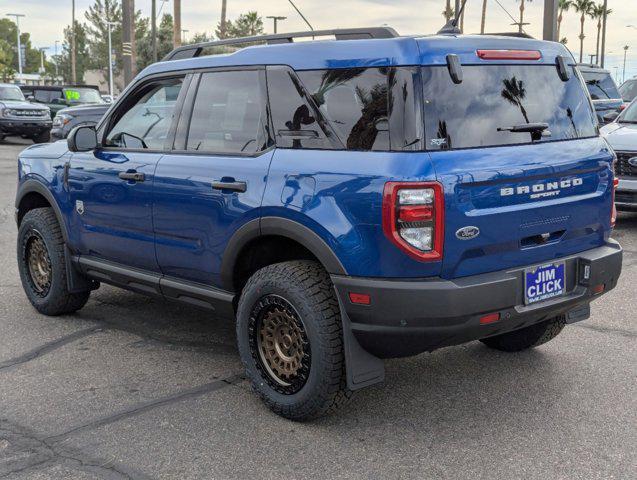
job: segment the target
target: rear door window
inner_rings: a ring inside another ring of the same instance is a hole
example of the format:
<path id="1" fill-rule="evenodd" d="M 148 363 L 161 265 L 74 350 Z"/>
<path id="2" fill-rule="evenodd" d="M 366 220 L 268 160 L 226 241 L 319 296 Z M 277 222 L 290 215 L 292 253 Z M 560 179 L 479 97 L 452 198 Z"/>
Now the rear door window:
<path id="1" fill-rule="evenodd" d="M 491 66 L 463 66 L 464 80 L 459 84 L 454 84 L 446 67 L 422 67 L 425 122 L 426 148 L 430 150 L 495 146 L 529 143 L 534 141 L 530 132 L 510 132 L 511 127 L 522 126 L 534 123 L 544 123 L 548 125 L 538 142 L 583 138 L 597 136 L 597 123 L 587 95 L 579 78 L 573 70 L 570 80 L 563 82 L 554 66 L 495 65 Z"/>
<path id="2" fill-rule="evenodd" d="M 637 97 L 637 80 L 629 80 L 623 84 L 619 89 L 622 99 L 627 102 L 631 102 L 633 100 Z"/>
<path id="3" fill-rule="evenodd" d="M 603 72 L 582 72 L 582 75 L 585 81 L 590 94 L 593 100 L 598 100 L 619 99 L 621 97 L 615 83 L 609 73 Z"/>
<path id="4" fill-rule="evenodd" d="M 248 70 L 244 71 L 227 71 L 211 72 L 202 74 L 194 105 L 187 141 L 187 150 L 216 153 L 252 154 L 266 149 L 266 101 L 263 87 L 264 75 L 263 70 Z"/>

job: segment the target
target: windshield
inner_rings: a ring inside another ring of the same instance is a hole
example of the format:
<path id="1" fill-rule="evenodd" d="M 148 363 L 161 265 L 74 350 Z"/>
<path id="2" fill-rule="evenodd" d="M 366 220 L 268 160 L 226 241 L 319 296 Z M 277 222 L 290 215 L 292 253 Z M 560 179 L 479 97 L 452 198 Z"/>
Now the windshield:
<path id="1" fill-rule="evenodd" d="M 11 101 L 24 101 L 25 98 L 20 88 L 11 86 L 0 86 L 0 100 Z"/>
<path id="2" fill-rule="evenodd" d="M 103 99 L 102 99 L 100 94 L 97 90 L 88 88 L 68 88 L 63 90 L 65 99 L 72 103 L 104 103 Z"/>
<path id="3" fill-rule="evenodd" d="M 617 121 L 619 123 L 637 123 L 637 101 L 633 101 L 628 107 L 620 116 Z"/>
<path id="4" fill-rule="evenodd" d="M 624 101 L 629 102 L 633 100 L 637 97 L 637 80 L 629 80 L 624 83 L 619 89 L 621 96 Z"/>
<path id="5" fill-rule="evenodd" d="M 431 150 L 508 145 L 536 142 L 574 139 L 598 135 L 594 113 L 579 77 L 574 74 L 565 82 L 560 79 L 555 66 L 537 66 L 495 65 L 491 66 L 463 66 L 464 80 L 459 84 L 454 84 L 446 67 L 423 67 L 424 109 L 425 113 L 426 147 Z"/>
<path id="6" fill-rule="evenodd" d="M 620 99 L 621 97 L 615 83 L 609 73 L 605 72 L 582 72 L 582 75 L 585 81 L 592 99 L 595 100 Z"/>

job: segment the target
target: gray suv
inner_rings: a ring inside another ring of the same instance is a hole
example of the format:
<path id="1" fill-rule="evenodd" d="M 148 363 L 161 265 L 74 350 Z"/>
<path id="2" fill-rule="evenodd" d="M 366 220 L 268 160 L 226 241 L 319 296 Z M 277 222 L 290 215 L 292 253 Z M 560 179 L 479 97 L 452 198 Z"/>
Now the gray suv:
<path id="1" fill-rule="evenodd" d="M 32 104 L 27 101 L 19 87 L 12 84 L 0 84 L 0 142 L 7 136 L 19 136 L 23 138 L 30 138 L 36 143 L 41 143 L 49 141 L 49 132 L 51 129 L 50 111 L 48 107 Z"/>
<path id="2" fill-rule="evenodd" d="M 108 103 L 102 104 L 89 104 L 65 108 L 59 111 L 53 120 L 53 127 L 51 131 L 51 139 L 54 141 L 66 138 L 71 130 L 75 127 L 81 125 L 93 126 L 97 124 L 104 114 L 112 105 Z"/>

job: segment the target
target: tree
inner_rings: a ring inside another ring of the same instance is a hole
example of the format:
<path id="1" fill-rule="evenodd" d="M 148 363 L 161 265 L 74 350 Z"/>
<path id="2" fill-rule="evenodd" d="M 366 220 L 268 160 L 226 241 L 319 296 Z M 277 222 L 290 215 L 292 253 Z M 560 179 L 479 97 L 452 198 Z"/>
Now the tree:
<path id="1" fill-rule="evenodd" d="M 226 22 L 229 38 L 235 38 L 260 35 L 264 33 L 263 21 L 256 11 L 252 11 L 241 15 L 233 22 Z"/>
<path id="2" fill-rule="evenodd" d="M 484 36 L 485 30 L 486 20 L 487 0 L 483 0 L 481 16 L 481 34 L 483 34 Z"/>
<path id="3" fill-rule="evenodd" d="M 157 29 L 157 45 L 158 59 L 162 58 L 170 52 L 173 48 L 173 18 L 171 14 L 164 14 Z M 147 34 L 138 40 L 136 44 L 137 50 L 137 65 L 140 70 L 153 63 L 152 38 L 152 33 L 147 31 Z"/>
<path id="4" fill-rule="evenodd" d="M 446 22 L 449 22 L 453 17 L 454 19 L 455 13 L 454 9 L 451 5 L 451 0 L 447 0 L 445 8 L 442 12 L 442 14 L 445 18 Z"/>
<path id="5" fill-rule="evenodd" d="M 15 23 L 9 19 L 3 18 L 0 21 L 0 48 L 2 51 L 0 54 L 4 59 L 4 63 L 0 62 L 8 68 L 9 67 L 13 70 L 18 71 L 17 38 L 17 27 Z M 40 68 L 40 53 L 38 49 L 33 48 L 30 37 L 30 33 L 22 31 L 20 35 L 21 45 L 24 53 L 23 64 L 23 73 L 37 73 Z"/>
<path id="6" fill-rule="evenodd" d="M 87 35 L 86 29 L 84 25 L 77 21 L 75 22 L 76 42 L 76 70 L 78 83 L 83 83 L 84 74 L 86 70 L 90 69 L 90 58 Z M 64 42 L 62 48 L 62 53 L 60 56 L 59 73 L 63 78 L 64 82 L 68 83 L 72 83 L 71 61 L 70 57 L 71 51 L 71 40 L 72 32 L 70 24 L 64 30 Z"/>
<path id="7" fill-rule="evenodd" d="M 501 92 L 501 96 L 512 104 L 519 108 L 523 116 L 526 123 L 530 123 L 528 115 L 522 101 L 526 98 L 526 90 L 524 86 L 524 82 L 514 76 L 510 79 L 503 79 L 504 88 Z"/>
<path id="8" fill-rule="evenodd" d="M 580 41 L 580 53 L 579 62 L 582 63 L 583 61 L 583 54 L 585 34 L 584 33 L 584 27 L 586 16 L 590 16 L 593 8 L 595 4 L 594 4 L 593 0 L 573 0 L 573 6 L 576 12 L 581 14 L 580 20 L 581 28 L 579 37 Z"/>
<path id="9" fill-rule="evenodd" d="M 596 61 L 598 65 L 600 62 L 600 41 L 601 35 L 602 23 L 604 16 L 604 4 L 602 3 L 594 6 L 592 10 L 592 18 L 598 20 L 597 25 L 596 51 Z M 612 9 L 607 9 L 606 14 L 607 16 L 612 13 Z"/>
<path id="10" fill-rule="evenodd" d="M 573 5 L 572 0 L 559 0 L 558 7 L 559 10 L 557 22 L 557 38 L 560 38 L 561 22 L 562 24 L 564 13 L 568 11 Z"/>
<path id="11" fill-rule="evenodd" d="M 2 82 L 6 83 L 12 81 L 15 75 L 15 71 L 12 66 L 13 62 L 13 50 L 10 44 L 4 39 L 0 37 L 0 77 Z"/>
<path id="12" fill-rule="evenodd" d="M 520 0 L 520 9 L 519 7 L 520 15 L 520 19 L 518 24 L 519 32 L 519 33 L 523 33 L 524 20 L 525 2 L 526 1 L 532 2 L 534 0 Z"/>

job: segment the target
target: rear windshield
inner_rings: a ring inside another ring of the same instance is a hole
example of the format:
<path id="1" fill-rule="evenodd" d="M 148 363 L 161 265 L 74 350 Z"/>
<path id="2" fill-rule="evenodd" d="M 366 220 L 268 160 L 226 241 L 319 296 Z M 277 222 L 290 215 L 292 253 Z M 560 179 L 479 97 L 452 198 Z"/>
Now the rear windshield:
<path id="1" fill-rule="evenodd" d="M 624 83 L 619 89 L 619 91 L 623 100 L 629 102 L 633 100 L 637 97 L 637 80 L 629 80 Z"/>
<path id="2" fill-rule="evenodd" d="M 592 99 L 595 100 L 620 99 L 621 97 L 615 83 L 609 73 L 605 72 L 582 72 L 582 74 Z"/>
<path id="3" fill-rule="evenodd" d="M 66 100 L 73 103 L 104 103 L 103 99 L 97 90 L 92 89 L 88 88 L 68 88 L 64 90 L 64 95 Z"/>
<path id="4" fill-rule="evenodd" d="M 555 66 L 494 65 L 490 66 L 463 66 L 464 80 L 459 84 L 454 84 L 446 67 L 422 67 L 423 77 L 426 148 L 432 150 L 496 146 L 583 138 L 597 135 L 597 123 L 587 95 L 578 77 L 574 73 L 566 83 L 560 79 Z M 545 122 L 548 126 L 539 140 L 532 140 L 534 135 L 528 132 L 511 132 L 510 128 Z"/>

